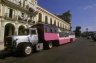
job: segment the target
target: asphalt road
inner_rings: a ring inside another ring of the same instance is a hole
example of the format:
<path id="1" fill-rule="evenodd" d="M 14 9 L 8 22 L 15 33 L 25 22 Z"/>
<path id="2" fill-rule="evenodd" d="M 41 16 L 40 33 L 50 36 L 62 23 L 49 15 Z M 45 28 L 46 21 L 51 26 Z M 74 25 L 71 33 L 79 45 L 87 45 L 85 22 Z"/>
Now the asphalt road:
<path id="1" fill-rule="evenodd" d="M 78 38 L 76 42 L 71 43 L 67 44 L 57 47 L 53 47 L 52 49 L 48 50 L 44 50 L 40 52 L 34 53 L 31 55 L 27 57 L 15 57 L 9 54 L 5 54 L 6 57 L 0 58 L 0 63 L 96 63 L 96 42 L 93 41 L 89 39 L 82 38 Z"/>

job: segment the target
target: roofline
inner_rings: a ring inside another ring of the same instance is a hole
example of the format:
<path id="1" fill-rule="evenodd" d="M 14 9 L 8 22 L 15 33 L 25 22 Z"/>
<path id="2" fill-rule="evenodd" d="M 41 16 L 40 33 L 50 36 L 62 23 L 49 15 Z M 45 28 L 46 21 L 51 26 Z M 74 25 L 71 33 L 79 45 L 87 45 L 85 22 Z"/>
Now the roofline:
<path id="1" fill-rule="evenodd" d="M 37 9 L 39 9 L 43 11 L 52 16 L 59 20 L 68 24 L 70 24 L 60 18 L 56 16 L 50 12 L 38 5 L 37 4 Z"/>

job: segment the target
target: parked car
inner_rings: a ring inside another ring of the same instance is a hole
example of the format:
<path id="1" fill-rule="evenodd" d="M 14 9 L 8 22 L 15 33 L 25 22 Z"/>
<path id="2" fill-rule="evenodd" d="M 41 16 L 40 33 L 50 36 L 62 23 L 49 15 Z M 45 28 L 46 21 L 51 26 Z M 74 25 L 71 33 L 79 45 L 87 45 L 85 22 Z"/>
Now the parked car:
<path id="1" fill-rule="evenodd" d="M 96 41 L 96 33 L 94 33 L 93 37 L 92 35 L 92 40 Z"/>
<path id="2" fill-rule="evenodd" d="M 87 39 L 92 39 L 93 34 L 91 34 L 87 36 Z"/>
<path id="3" fill-rule="evenodd" d="M 92 39 L 93 35 L 94 37 L 94 32 L 88 32 L 86 37 L 88 38 L 86 39 Z"/>

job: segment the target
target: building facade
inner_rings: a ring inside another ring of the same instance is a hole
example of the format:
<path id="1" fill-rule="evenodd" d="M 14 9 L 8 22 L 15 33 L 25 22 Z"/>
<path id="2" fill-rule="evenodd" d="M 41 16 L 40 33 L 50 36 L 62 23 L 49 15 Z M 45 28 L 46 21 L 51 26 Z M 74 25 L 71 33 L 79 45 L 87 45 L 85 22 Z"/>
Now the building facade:
<path id="1" fill-rule="evenodd" d="M 57 26 L 62 30 L 70 30 L 70 26 L 71 28 L 70 24 L 63 20 L 59 18 L 53 14 L 49 12 L 43 8 L 39 6 L 38 5 L 36 0 L 0 0 L 0 50 L 3 49 L 4 49 L 4 38 L 5 40 L 6 36 L 15 35 L 23 35 L 23 33 L 24 29 L 25 29 L 32 26 L 34 24 L 38 23 L 42 23 L 49 24 Z"/>
<path id="2" fill-rule="evenodd" d="M 57 16 L 49 12 L 43 8 L 39 6 L 37 6 L 38 13 L 35 18 L 37 20 L 35 20 L 37 23 L 40 22 L 47 24 L 55 25 L 55 26 L 59 27 L 61 31 L 68 30 L 72 30 L 70 29 L 71 27 L 71 23 L 69 23 L 61 19 Z"/>

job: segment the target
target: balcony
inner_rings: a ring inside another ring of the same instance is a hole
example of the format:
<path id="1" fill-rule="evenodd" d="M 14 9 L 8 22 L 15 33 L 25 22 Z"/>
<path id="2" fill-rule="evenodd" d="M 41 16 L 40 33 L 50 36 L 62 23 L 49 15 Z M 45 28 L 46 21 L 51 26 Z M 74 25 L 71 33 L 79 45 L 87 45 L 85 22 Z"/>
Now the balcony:
<path id="1" fill-rule="evenodd" d="M 28 19 L 21 16 L 18 16 L 18 22 L 23 23 L 27 23 L 27 21 Z"/>
<path id="2" fill-rule="evenodd" d="M 36 10 L 36 6 L 38 5 L 30 2 L 29 3 L 29 7 L 33 9 L 35 12 Z"/>
<path id="3" fill-rule="evenodd" d="M 17 16 L 15 15 L 11 17 L 10 18 L 8 13 L 5 13 L 3 17 L 5 17 L 3 18 L 7 20 L 16 21 L 17 20 Z"/>
<path id="4" fill-rule="evenodd" d="M 5 1 L 9 1 L 17 5 L 20 5 L 20 1 L 11 0 L 7 0 Z"/>
<path id="5" fill-rule="evenodd" d="M 12 8 L 17 9 L 30 15 L 32 15 L 36 10 L 36 5 L 31 3 L 30 3 L 24 7 L 25 6 L 22 6 L 20 2 L 17 2 L 13 0 L 2 0 L 2 3 Z"/>
<path id="6" fill-rule="evenodd" d="M 34 21 L 30 18 L 27 17 L 27 18 L 20 16 L 18 16 L 18 22 L 23 23 L 27 24 L 26 23 L 33 25 L 32 24 L 36 21 Z"/>

